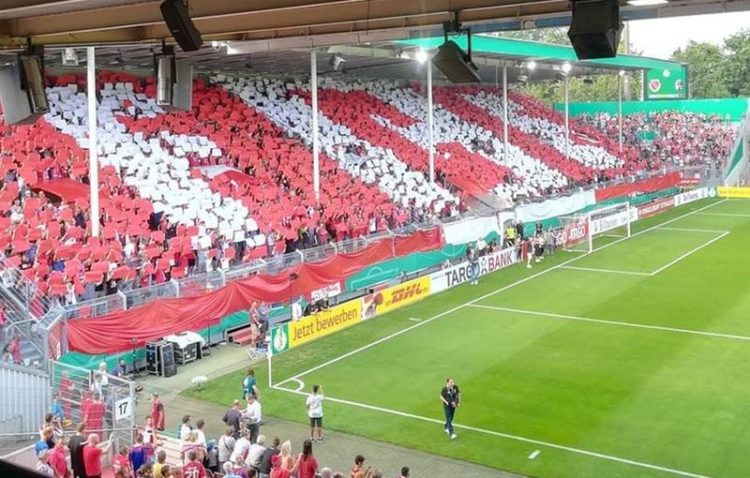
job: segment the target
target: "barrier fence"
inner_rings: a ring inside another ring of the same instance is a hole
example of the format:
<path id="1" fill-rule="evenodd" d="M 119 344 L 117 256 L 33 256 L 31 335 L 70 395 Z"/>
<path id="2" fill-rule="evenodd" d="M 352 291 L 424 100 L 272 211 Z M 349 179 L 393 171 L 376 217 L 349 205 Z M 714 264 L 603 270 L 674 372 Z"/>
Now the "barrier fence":
<path id="1" fill-rule="evenodd" d="M 68 352 L 64 332 L 59 330 L 52 334 L 47 333 L 53 326 L 61 329 L 60 324 L 67 320 L 82 317 L 98 317 L 144 305 L 156 299 L 164 299 L 197 296 L 217 289 L 231 281 L 243 279 L 256 274 L 279 274 L 288 269 L 304 262 L 321 262 L 339 253 L 353 253 L 382 240 L 393 239 L 395 252 L 395 238 L 423 230 L 427 230 L 449 224 L 454 228 L 464 221 L 477 220 L 473 215 L 459 219 L 449 218 L 445 221 L 435 220 L 419 224 L 412 224 L 397 230 L 389 230 L 371 235 L 341 241 L 246 263 L 233 264 L 226 268 L 192 274 L 186 277 L 144 287 L 131 289 L 126 284 L 115 294 L 63 306 L 57 300 L 42 296 L 37 291 L 35 285 L 15 269 L 5 269 L 0 276 L 1 283 L 0 292 L 11 323 L 18 323 L 18 328 L 25 326 L 26 335 L 39 355 L 36 359 L 43 367 L 50 358 L 56 358 Z M 697 169 L 682 168 L 683 174 L 694 175 L 704 181 L 706 177 Z M 30 320 L 38 322 L 37 330 L 29 330 L 33 324 Z M 622 183 L 633 182 L 629 178 Z M 51 355 L 48 349 L 54 349 Z"/>
<path id="2" fill-rule="evenodd" d="M 58 429 L 66 434 L 73 433 L 78 423 L 85 421 L 87 425 L 87 433 L 96 433 L 105 441 L 112 433 L 118 446 L 133 444 L 133 428 L 137 422 L 136 411 L 136 398 L 135 383 L 130 380 L 105 373 L 96 373 L 90 370 L 55 361 L 50 365 L 49 386 L 54 398 L 56 393 L 63 408 L 63 419 Z"/>

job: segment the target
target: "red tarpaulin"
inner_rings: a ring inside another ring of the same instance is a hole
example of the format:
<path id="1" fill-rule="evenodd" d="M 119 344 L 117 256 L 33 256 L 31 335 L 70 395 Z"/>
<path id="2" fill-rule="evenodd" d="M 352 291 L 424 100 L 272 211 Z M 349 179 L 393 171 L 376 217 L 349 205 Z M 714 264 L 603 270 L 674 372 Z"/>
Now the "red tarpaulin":
<path id="1" fill-rule="evenodd" d="M 628 196 L 634 194 L 643 193 L 647 193 L 670 188 L 676 186 L 681 181 L 681 176 L 679 172 L 675 172 L 667 175 L 650 178 L 645 180 L 598 189 L 595 192 L 595 197 L 597 202 L 616 197 Z"/>
<path id="2" fill-rule="evenodd" d="M 396 241 L 385 239 L 355 253 L 335 255 L 321 262 L 301 264 L 279 275 L 259 275 L 230 283 L 216 291 L 195 297 L 157 300 L 144 306 L 95 318 L 84 318 L 68 321 L 67 332 L 70 350 L 90 354 L 113 353 L 129 350 L 135 346 L 142 347 L 146 342 L 179 332 L 190 330 L 196 331 L 218 322 L 222 317 L 247 308 L 255 301 L 269 303 L 286 301 L 293 297 L 309 294 L 314 290 L 342 281 L 347 277 L 369 265 L 394 257 L 394 248 L 401 254 L 434 249 L 442 247 L 442 233 L 439 227 L 430 231 L 421 231 L 413 235 L 414 239 L 400 238 Z M 290 284 L 289 273 L 297 273 L 297 278 Z"/>
<path id="3" fill-rule="evenodd" d="M 401 256 L 417 252 L 434 250 L 442 247 L 444 243 L 442 228 L 432 228 L 434 229 L 423 231 L 419 231 L 408 236 L 396 237 L 394 246 L 396 256 Z"/>
<path id="4" fill-rule="evenodd" d="M 89 200 L 90 194 L 90 186 L 68 178 L 58 179 L 45 181 L 35 184 L 33 188 L 58 196 L 65 202 L 73 202 L 79 199 Z"/>

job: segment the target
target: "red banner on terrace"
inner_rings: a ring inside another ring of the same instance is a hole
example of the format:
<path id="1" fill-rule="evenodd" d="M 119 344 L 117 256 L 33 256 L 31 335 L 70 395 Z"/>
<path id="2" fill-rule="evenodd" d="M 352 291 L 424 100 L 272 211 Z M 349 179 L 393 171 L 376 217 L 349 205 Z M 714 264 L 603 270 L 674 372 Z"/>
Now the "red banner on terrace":
<path id="1" fill-rule="evenodd" d="M 635 194 L 648 193 L 665 189 L 678 185 L 682 177 L 678 171 L 667 175 L 650 178 L 645 180 L 608 187 L 596 189 L 595 194 L 595 198 L 597 202 L 616 197 L 630 196 Z"/>
<path id="2" fill-rule="evenodd" d="M 259 275 L 230 283 L 218 290 L 195 297 L 156 300 L 144 306 L 95 318 L 79 318 L 67 323 L 69 350 L 91 354 L 114 353 L 130 350 L 134 347 L 142 347 L 148 342 L 172 334 L 188 330 L 196 331 L 218 323 L 222 317 L 250 307 L 254 301 L 269 303 L 286 301 L 293 297 L 306 295 L 325 286 L 339 282 L 365 267 L 394 257 L 394 253 L 403 254 L 440 248 L 442 244 L 442 234 L 440 228 L 428 231 L 421 231 L 414 234 L 414 240 L 406 238 L 388 239 L 377 242 L 360 251 L 348 254 L 338 254 L 320 262 L 301 264 L 279 275 Z M 290 273 L 297 273 L 297 279 L 290 280 Z"/>

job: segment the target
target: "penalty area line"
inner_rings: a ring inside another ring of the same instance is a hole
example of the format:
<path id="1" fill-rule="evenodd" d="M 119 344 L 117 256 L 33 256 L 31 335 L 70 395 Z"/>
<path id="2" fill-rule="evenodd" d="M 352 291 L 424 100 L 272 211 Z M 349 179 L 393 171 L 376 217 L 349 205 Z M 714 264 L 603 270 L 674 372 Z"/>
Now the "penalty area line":
<path id="1" fill-rule="evenodd" d="M 650 276 L 652 273 L 643 272 L 629 271 L 608 269 L 598 268 L 582 267 L 574 266 L 564 266 L 560 269 L 594 272 L 609 273 L 627 275 L 646 276 Z"/>
<path id="2" fill-rule="evenodd" d="M 675 475 L 693 478 L 709 478 L 705 475 L 702 475 L 667 467 L 629 459 L 616 456 L 558 444 L 521 436 L 467 425 L 458 424 L 453 422 L 454 428 L 535 445 L 548 448 L 555 449 L 604 460 L 662 472 Z M 440 425 L 444 424 L 443 420 L 418 415 L 400 411 L 352 401 L 326 396 L 326 401 L 369 410 Z M 307 397 L 306 393 L 285 388 L 275 385 L 274 389 Z M 541 453 L 540 449 L 536 451 L 532 455 Z M 528 458 L 533 459 L 531 454 Z"/>
<path id="3" fill-rule="evenodd" d="M 709 246 L 715 242 L 725 237 L 729 234 L 729 231 L 725 231 L 714 238 L 700 245 L 685 253 L 656 270 L 651 273 L 652 276 L 656 275 L 660 273 L 681 261 L 685 259 L 691 255 Z"/>
<path id="4" fill-rule="evenodd" d="M 646 329 L 677 333 L 735 340 L 744 341 L 750 341 L 750 336 L 746 336 L 688 329 L 677 328 L 665 326 L 643 324 L 585 317 L 538 311 L 533 311 L 506 307 L 474 304 L 471 307 L 497 311 L 537 316 L 562 320 L 586 322 L 614 326 Z"/>

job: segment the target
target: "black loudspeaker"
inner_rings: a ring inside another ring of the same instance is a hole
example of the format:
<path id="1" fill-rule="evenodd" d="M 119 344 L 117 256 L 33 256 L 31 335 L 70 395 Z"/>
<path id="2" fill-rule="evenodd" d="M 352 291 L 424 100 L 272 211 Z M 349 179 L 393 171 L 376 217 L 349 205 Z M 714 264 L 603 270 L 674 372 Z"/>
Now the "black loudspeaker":
<path id="1" fill-rule="evenodd" d="M 478 68 L 472 62 L 467 60 L 467 57 L 463 50 L 452 40 L 449 40 L 439 47 L 438 52 L 432 57 L 432 62 L 452 83 L 472 83 L 481 81 L 478 72 Z"/>
<path id="2" fill-rule="evenodd" d="M 618 0 L 573 0 L 572 5 L 572 22 L 568 32 L 568 36 L 579 60 L 616 57 L 620 38 L 621 24 Z"/>
<path id="3" fill-rule="evenodd" d="M 41 56 L 23 54 L 18 57 L 18 62 L 0 71 L 0 100 L 6 124 L 30 124 L 34 122 L 41 116 L 49 111 L 45 88 Z"/>
<path id="4" fill-rule="evenodd" d="M 152 342 L 146 344 L 146 354 L 147 372 L 150 374 L 164 376 L 171 376 L 177 373 L 177 366 L 174 354 L 174 344 L 164 341 Z"/>
<path id="5" fill-rule="evenodd" d="M 186 5 L 183 0 L 166 0 L 161 3 L 160 8 L 163 18 L 174 39 L 183 51 L 194 51 L 199 49 L 203 43 L 200 33 L 191 19 Z"/>

